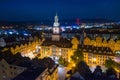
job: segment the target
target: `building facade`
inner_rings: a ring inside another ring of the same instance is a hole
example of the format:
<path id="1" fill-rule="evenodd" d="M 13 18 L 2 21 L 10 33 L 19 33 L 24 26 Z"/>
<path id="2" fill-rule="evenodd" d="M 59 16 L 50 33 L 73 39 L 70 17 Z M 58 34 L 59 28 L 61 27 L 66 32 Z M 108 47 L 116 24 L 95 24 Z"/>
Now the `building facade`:
<path id="1" fill-rule="evenodd" d="M 84 40 L 84 45 L 89 45 L 97 47 L 106 47 L 110 48 L 113 52 L 114 53 L 119 54 L 120 50 L 120 40 L 114 40 L 113 38 L 107 39 L 107 40 L 99 36 L 98 35 L 95 39 L 91 39 L 88 37 L 87 36 Z"/>
<path id="2" fill-rule="evenodd" d="M 51 38 L 46 38 L 41 45 L 41 58 L 48 56 L 54 59 L 54 60 L 58 60 L 61 55 L 65 60 L 71 61 L 70 60 L 71 53 L 70 55 L 71 52 L 71 49 L 72 45 L 70 40 L 66 39 L 61 37 L 61 33 L 59 25 L 58 18 L 57 14 L 56 14 L 55 18 L 54 21 L 55 19 L 53 26 L 53 33 Z"/>
<path id="3" fill-rule="evenodd" d="M 0 80 L 11 80 L 12 79 L 21 73 L 27 69 L 24 67 L 17 66 L 8 64 L 3 58 L 0 62 Z"/>
<path id="4" fill-rule="evenodd" d="M 48 56 L 48 57 L 52 57 L 54 59 L 59 59 L 60 56 L 62 56 L 66 61 L 71 62 L 71 55 L 73 55 L 74 51 L 77 49 L 81 49 L 84 55 L 84 60 L 89 64 L 104 65 L 106 60 L 110 58 L 113 59 L 114 59 L 116 54 L 115 53 L 116 49 L 118 52 L 120 49 L 119 40 L 116 41 L 116 43 L 113 39 L 107 40 L 100 37 L 96 37 L 95 39 L 91 39 L 88 37 L 84 35 L 83 43 L 79 43 L 82 41 L 80 41 L 75 37 L 70 40 L 66 39 L 61 37 L 60 33 L 59 29 L 60 30 L 58 26 L 59 26 L 57 14 L 55 17 L 54 27 L 53 25 L 53 30 L 52 39 L 50 38 L 46 38 L 41 45 L 41 58 Z"/>

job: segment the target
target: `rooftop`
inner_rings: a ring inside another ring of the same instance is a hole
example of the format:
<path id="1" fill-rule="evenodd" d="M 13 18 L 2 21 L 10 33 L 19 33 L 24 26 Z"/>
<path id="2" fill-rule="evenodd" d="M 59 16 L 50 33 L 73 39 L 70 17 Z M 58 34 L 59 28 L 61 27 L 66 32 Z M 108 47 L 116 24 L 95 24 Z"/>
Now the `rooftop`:
<path id="1" fill-rule="evenodd" d="M 45 39 L 45 40 L 42 44 L 41 46 L 47 46 L 56 45 L 57 47 L 66 48 L 71 48 L 72 46 L 71 41 L 64 38 L 61 38 L 60 41 L 52 41 L 52 39 L 50 37 L 49 39 Z"/>
<path id="2" fill-rule="evenodd" d="M 108 47 L 98 47 L 90 45 L 79 45 L 79 48 L 83 50 L 85 52 L 93 53 L 94 54 L 105 55 L 109 55 L 114 56 L 113 51 Z"/>
<path id="3" fill-rule="evenodd" d="M 14 80 L 34 80 L 47 68 L 39 67 L 33 67 L 35 68 L 30 68 L 25 71 L 13 79 Z"/>

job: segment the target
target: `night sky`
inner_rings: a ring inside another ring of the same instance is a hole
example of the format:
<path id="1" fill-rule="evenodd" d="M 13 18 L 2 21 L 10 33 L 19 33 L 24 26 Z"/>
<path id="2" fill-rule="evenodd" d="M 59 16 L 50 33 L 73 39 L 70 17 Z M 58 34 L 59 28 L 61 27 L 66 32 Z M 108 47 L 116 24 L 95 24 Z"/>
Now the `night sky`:
<path id="1" fill-rule="evenodd" d="M 47 20 L 53 20 L 55 14 L 58 13 L 60 19 L 65 19 L 86 18 L 100 18 L 109 19 L 120 20 L 120 0 L 0 0 L 0 21 L 30 21 Z"/>

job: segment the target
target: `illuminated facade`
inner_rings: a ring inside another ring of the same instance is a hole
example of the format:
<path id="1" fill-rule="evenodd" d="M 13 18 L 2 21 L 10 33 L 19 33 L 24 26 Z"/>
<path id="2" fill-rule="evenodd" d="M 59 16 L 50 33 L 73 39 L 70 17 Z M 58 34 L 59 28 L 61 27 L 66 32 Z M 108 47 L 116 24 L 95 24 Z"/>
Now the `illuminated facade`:
<path id="1" fill-rule="evenodd" d="M 107 40 L 102 38 L 103 37 L 96 37 L 95 39 L 91 39 L 88 37 L 87 36 L 84 40 L 84 47 L 87 47 L 84 49 L 83 47 L 83 51 L 86 52 L 84 54 L 85 60 L 87 63 L 98 64 L 98 65 L 101 64 L 99 65 L 105 64 L 105 60 L 109 58 L 114 59 L 117 57 L 120 57 L 118 56 L 120 53 L 120 40 L 116 40 L 112 39 L 112 38 Z"/>
<path id="2" fill-rule="evenodd" d="M 41 53 L 40 51 L 41 55 L 41 58 L 47 57 L 45 56 L 52 57 L 54 59 L 58 59 L 61 55 L 64 59 L 69 60 L 70 60 L 71 53 L 70 55 L 71 51 L 71 49 L 72 45 L 70 41 L 65 39 L 60 39 L 60 41 L 53 41 L 49 39 L 48 39 L 44 41 L 43 42 L 41 46 Z"/>
<path id="3" fill-rule="evenodd" d="M 88 37 L 87 36 L 84 40 L 84 45 L 89 45 L 97 47 L 106 47 L 110 48 L 113 52 L 113 53 L 118 52 L 119 54 L 120 50 L 120 40 L 115 40 L 111 38 L 107 40 L 102 38 L 103 37 L 96 37 L 95 40 L 91 39 Z"/>
<path id="4" fill-rule="evenodd" d="M 110 58 L 113 59 L 115 58 L 115 56 L 110 48 L 106 47 L 96 47 L 88 45 L 85 45 L 79 48 L 82 48 L 83 53 L 84 57 L 84 61 L 85 60 L 87 64 L 92 65 L 104 65 L 106 60 Z"/>
<path id="5" fill-rule="evenodd" d="M 59 24 L 58 19 L 58 17 L 56 13 L 55 20 L 53 26 L 53 31 L 52 38 L 48 38 L 50 39 L 46 38 L 41 45 L 41 53 L 40 51 L 41 55 L 41 58 L 43 58 L 47 56 L 51 57 L 56 60 L 58 60 L 61 55 L 65 60 L 71 61 L 70 60 L 71 53 L 70 55 L 71 51 L 72 45 L 70 40 L 66 39 L 61 37 L 60 32 Z"/>
<path id="6" fill-rule="evenodd" d="M 40 47 L 39 46 L 42 42 L 42 40 L 40 39 L 38 39 L 33 41 L 31 42 L 32 41 L 27 42 L 29 41 L 21 42 L 21 44 L 13 46 L 9 48 L 13 55 L 14 54 L 15 54 L 19 52 L 19 54 L 20 52 L 22 56 L 25 57 L 29 57 L 31 59 L 35 58 L 39 52 L 40 51 Z"/>
<path id="7" fill-rule="evenodd" d="M 53 29 L 52 40 L 55 41 L 59 41 L 60 39 L 60 31 L 58 19 L 57 13 L 54 20 Z"/>
<path id="8" fill-rule="evenodd" d="M 54 60 L 55 59 L 59 59 L 60 56 L 62 56 L 66 61 L 71 62 L 71 55 L 73 55 L 73 54 L 76 49 L 80 49 L 82 50 L 84 55 L 84 59 L 88 65 L 89 64 L 104 65 L 106 60 L 110 58 L 113 59 L 114 59 L 115 55 L 112 53 L 116 50 L 114 49 L 119 50 L 118 48 L 120 48 L 118 45 L 119 41 L 118 40 L 116 45 L 115 42 L 115 41 L 111 39 L 109 41 L 104 39 L 104 40 L 100 37 L 96 37 L 95 40 L 90 39 L 90 38 L 85 36 L 85 33 L 84 35 L 83 44 L 81 44 L 79 40 L 75 37 L 71 40 L 66 40 L 68 39 L 62 38 L 60 37 L 59 28 L 58 18 L 59 17 L 55 16 L 55 20 L 53 30 L 53 34 L 52 39 L 49 38 L 45 39 L 41 45 L 41 58 L 43 58 L 47 56 L 49 57 L 52 56 Z M 59 38 L 57 37 L 55 35 L 59 36 Z M 57 38 L 57 40 L 55 39 Z"/>

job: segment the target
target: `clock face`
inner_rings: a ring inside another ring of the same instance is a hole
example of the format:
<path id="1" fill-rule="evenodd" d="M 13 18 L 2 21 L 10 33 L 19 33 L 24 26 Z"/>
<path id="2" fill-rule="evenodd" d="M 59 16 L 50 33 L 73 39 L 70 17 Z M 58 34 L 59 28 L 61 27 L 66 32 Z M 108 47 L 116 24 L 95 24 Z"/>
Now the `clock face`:
<path id="1" fill-rule="evenodd" d="M 53 33 L 58 34 L 59 34 L 59 28 L 58 27 L 54 27 L 53 29 Z"/>
<path id="2" fill-rule="evenodd" d="M 54 23 L 54 26 L 59 26 L 59 23 Z"/>

